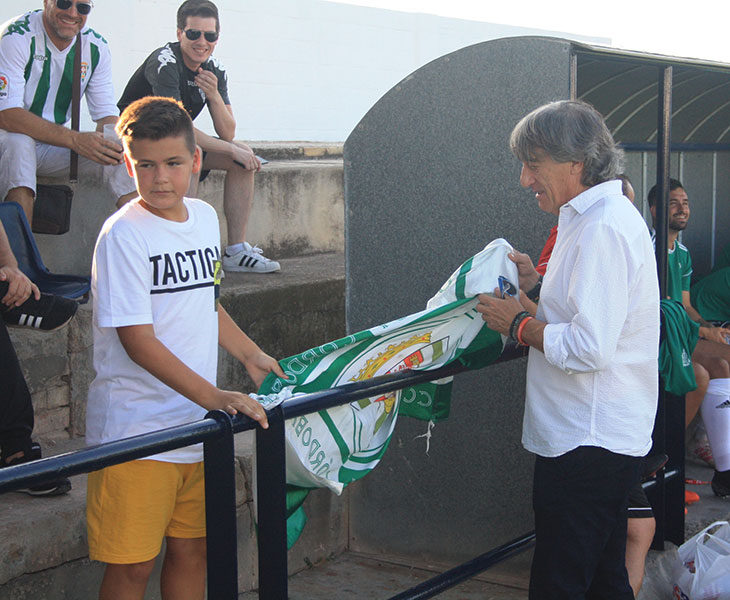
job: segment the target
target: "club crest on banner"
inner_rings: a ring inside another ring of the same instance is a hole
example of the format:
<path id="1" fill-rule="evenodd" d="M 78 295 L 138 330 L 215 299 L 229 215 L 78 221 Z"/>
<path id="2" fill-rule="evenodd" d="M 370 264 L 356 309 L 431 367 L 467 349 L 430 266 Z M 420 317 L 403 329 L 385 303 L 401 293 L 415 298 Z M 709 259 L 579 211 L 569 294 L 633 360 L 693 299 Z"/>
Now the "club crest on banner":
<path id="1" fill-rule="evenodd" d="M 516 265 L 507 257 L 513 248 L 503 239 L 498 239 L 461 265 L 428 303 L 424 310 L 310 349 L 279 361 L 286 379 L 270 374 L 255 397 L 267 408 L 283 403 L 296 396 L 354 383 L 409 369 L 427 371 L 458 361 L 468 369 L 481 368 L 497 359 L 502 352 L 503 340 L 500 334 L 487 328 L 476 308 L 478 294 L 491 292 L 497 285 L 499 275 L 518 282 Z M 350 483 L 366 475 L 376 467 L 387 449 L 399 416 L 405 416 L 429 422 L 428 428 L 448 417 L 451 399 L 452 377 L 446 377 L 412 385 L 396 391 L 383 393 L 289 420 L 285 422 L 288 520 L 288 539 L 291 546 L 306 521 L 301 505 L 309 488 L 326 487 L 338 494 Z"/>

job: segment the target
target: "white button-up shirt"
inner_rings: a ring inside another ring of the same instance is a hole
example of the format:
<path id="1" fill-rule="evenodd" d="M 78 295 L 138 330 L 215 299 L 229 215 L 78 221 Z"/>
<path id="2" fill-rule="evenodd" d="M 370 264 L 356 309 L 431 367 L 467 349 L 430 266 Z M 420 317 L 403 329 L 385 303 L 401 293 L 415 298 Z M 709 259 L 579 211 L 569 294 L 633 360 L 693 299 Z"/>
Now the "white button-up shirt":
<path id="1" fill-rule="evenodd" d="M 579 446 L 598 446 L 620 454 L 642 456 L 649 452 L 658 396 L 659 293 L 655 258 L 647 226 L 635 207 L 621 194 L 621 181 L 610 181 L 595 186 L 578 195 L 560 208 L 558 235 L 545 275 L 536 317 L 548 324 L 544 330 L 544 353 L 531 347 L 528 360 L 526 402 L 522 442 L 527 450 L 546 457 L 559 456 Z"/>

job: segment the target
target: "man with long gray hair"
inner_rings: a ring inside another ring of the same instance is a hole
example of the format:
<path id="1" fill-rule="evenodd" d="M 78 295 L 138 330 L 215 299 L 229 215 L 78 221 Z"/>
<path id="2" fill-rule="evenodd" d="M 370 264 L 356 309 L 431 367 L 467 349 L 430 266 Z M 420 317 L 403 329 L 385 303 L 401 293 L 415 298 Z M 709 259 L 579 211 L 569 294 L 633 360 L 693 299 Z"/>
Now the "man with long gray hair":
<path id="1" fill-rule="evenodd" d="M 625 566 L 628 492 L 640 477 L 641 458 L 649 451 L 658 393 L 659 292 L 655 260 L 648 230 L 639 212 L 622 194 L 620 180 L 622 156 L 600 114 L 588 104 L 577 101 L 560 101 L 542 106 L 521 119 L 509 139 L 512 151 L 522 163 L 520 185 L 531 188 L 540 208 L 559 217 L 558 237 L 543 281 L 526 255 L 515 251 L 512 258 L 518 266 L 520 288 L 539 303 L 534 318 L 515 297 L 502 297 L 498 291 L 480 295 L 478 308 L 488 326 L 530 347 L 522 441 L 526 449 L 536 454 L 533 489 L 536 541 L 530 584 L 530 599 L 596 598 L 633 599 Z"/>

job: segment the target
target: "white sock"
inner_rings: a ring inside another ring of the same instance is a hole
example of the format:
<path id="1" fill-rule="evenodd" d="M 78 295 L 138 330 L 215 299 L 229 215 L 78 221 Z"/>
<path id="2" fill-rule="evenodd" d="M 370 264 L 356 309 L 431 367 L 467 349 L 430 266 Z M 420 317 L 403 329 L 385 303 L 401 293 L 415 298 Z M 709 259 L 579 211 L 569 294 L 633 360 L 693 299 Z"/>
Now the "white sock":
<path id="1" fill-rule="evenodd" d="M 716 466 L 717 471 L 725 471 L 730 470 L 730 378 L 711 379 L 701 406 L 701 413 Z"/>
<path id="2" fill-rule="evenodd" d="M 225 252 L 228 256 L 232 256 L 244 249 L 243 243 L 237 243 L 232 245 L 227 246 Z"/>

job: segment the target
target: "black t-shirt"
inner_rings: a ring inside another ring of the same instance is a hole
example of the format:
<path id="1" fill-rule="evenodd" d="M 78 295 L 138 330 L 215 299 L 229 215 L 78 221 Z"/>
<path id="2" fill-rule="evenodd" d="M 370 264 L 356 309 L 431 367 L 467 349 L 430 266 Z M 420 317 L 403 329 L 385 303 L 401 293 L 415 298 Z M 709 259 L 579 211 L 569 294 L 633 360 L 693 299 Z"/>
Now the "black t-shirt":
<path id="1" fill-rule="evenodd" d="M 206 104 L 205 93 L 194 83 L 195 73 L 184 64 L 179 42 L 171 42 L 153 52 L 149 56 L 135 72 L 130 79 L 117 106 L 121 112 L 135 100 L 151 95 L 167 97 L 172 97 L 182 102 L 192 119 L 196 118 Z M 211 57 L 201 67 L 215 74 L 218 80 L 218 89 L 225 104 L 230 105 L 227 87 L 227 74 L 218 61 Z"/>

